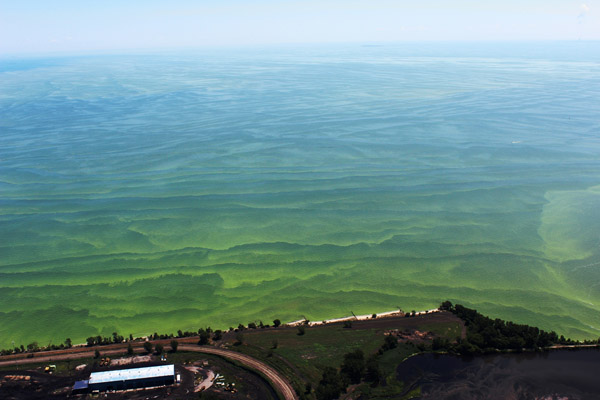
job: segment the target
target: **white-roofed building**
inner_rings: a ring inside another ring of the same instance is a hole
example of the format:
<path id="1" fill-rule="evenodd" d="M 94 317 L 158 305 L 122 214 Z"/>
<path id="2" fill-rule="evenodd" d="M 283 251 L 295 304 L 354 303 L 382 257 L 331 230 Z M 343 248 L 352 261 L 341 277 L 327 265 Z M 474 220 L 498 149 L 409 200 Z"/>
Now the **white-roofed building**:
<path id="1" fill-rule="evenodd" d="M 159 366 L 147 367 L 111 371 L 95 372 L 91 373 L 88 383 L 88 391 L 105 391 L 135 389 L 171 385 L 175 383 L 175 370 L 174 365 L 163 365 Z"/>

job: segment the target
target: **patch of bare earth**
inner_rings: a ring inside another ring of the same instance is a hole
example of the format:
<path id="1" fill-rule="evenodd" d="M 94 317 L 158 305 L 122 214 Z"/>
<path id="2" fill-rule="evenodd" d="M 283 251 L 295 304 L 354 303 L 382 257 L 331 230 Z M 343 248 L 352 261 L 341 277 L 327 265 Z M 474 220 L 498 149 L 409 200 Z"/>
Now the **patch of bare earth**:
<path id="1" fill-rule="evenodd" d="M 114 365 L 119 366 L 132 364 L 141 363 L 151 362 L 152 360 L 152 356 L 148 355 L 147 355 L 142 356 L 127 357 L 116 359 L 111 360 L 111 365 Z"/>

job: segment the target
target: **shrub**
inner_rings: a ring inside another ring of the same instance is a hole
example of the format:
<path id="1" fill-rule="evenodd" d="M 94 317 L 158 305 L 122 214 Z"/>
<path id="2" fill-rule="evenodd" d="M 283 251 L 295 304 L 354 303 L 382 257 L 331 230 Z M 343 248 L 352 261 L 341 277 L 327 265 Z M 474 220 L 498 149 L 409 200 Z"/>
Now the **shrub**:
<path id="1" fill-rule="evenodd" d="M 151 353 L 153 348 L 152 342 L 146 341 L 143 346 L 145 350 L 147 353 Z"/>

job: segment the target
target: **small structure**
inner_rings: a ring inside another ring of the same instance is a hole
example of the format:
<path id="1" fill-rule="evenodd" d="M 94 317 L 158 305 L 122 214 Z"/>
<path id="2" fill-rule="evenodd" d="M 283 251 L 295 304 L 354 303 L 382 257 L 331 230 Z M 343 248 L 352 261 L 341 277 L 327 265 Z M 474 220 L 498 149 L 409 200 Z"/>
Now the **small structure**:
<path id="1" fill-rule="evenodd" d="M 78 381 L 73 388 L 73 392 L 92 392 L 115 391 L 156 387 L 171 385 L 175 383 L 175 369 L 173 364 L 150 367 L 138 368 L 98 372 L 91 373 L 89 381 Z"/>
<path id="2" fill-rule="evenodd" d="M 88 383 L 87 379 L 82 381 L 76 381 L 74 385 L 72 390 L 72 394 L 82 394 L 87 393 L 88 389 Z"/>

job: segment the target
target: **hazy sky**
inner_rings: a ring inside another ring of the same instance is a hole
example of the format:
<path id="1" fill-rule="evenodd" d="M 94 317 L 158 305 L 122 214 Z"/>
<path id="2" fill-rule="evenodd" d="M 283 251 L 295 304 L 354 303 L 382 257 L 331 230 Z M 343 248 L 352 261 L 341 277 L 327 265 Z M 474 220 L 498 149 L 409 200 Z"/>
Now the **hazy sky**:
<path id="1" fill-rule="evenodd" d="M 165 48 L 282 43 L 410 41 L 431 40 L 600 40 L 600 0 L 478 0 L 307 0 L 303 1 L 287 0 L 173 0 L 167 1 L 145 0 L 0 0 L 0 53 L 29 53 L 62 51 Z"/>

